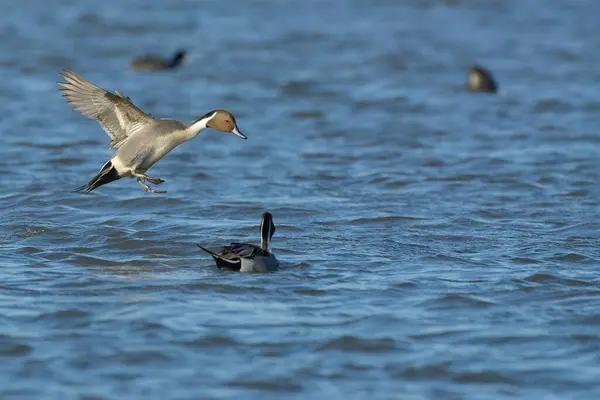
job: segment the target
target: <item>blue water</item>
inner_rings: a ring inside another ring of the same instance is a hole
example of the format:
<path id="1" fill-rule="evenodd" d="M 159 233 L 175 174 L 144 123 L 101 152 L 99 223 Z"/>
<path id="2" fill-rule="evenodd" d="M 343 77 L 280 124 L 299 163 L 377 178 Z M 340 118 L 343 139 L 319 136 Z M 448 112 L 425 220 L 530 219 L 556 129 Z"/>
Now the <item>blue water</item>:
<path id="1" fill-rule="evenodd" d="M 310 399 L 600 399 L 600 134 L 598 2 L 594 1 L 289 1 L 122 1 L 28 0 L 4 4 L 0 19 L 0 267 L 0 399 Z M 166 195 L 146 194 L 132 179 L 122 179 L 84 196 L 70 191 L 90 179 L 111 155 L 102 127 L 71 109 L 58 92 L 59 70 L 68 67 L 107 90 L 119 90 L 152 115 L 190 121 L 215 108 L 233 111 L 248 140 L 210 130 L 177 148 L 148 172 L 165 180 Z M 259 242 L 260 214 L 272 211 L 277 229 L 272 246 L 283 267 L 271 274 L 239 274 L 220 271 L 194 244 L 216 247 L 234 241 Z M 142 75 L 127 68 L 131 58 L 150 52 L 168 55 L 181 47 L 190 50 L 190 62 L 180 70 Z M 464 91 L 467 64 L 480 63 L 493 72 L 501 90 L 495 96 Z"/>

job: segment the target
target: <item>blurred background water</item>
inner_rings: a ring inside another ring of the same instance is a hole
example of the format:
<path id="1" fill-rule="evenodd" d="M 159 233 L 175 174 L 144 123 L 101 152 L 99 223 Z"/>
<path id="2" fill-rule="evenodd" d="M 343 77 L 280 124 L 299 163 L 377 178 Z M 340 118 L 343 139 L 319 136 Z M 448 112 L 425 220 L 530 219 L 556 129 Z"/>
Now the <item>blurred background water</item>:
<path id="1" fill-rule="evenodd" d="M 485 399 L 597 399 L 600 395 L 599 183 L 600 63 L 597 1 L 354 0 L 340 1 L 126 1 L 27 0 L 4 3 L 0 18 L 0 249 L 0 399 L 179 399 L 268 398 Z M 149 172 L 166 180 L 167 195 L 146 194 L 133 180 L 120 180 L 85 196 L 70 191 L 90 179 L 111 155 L 103 129 L 71 109 L 57 91 L 60 69 L 67 67 L 108 90 L 119 90 L 152 115 L 190 121 L 216 107 L 232 110 L 249 141 L 210 130 L 176 149 Z M 238 274 L 219 271 L 194 243 L 215 247 L 236 240 L 257 242 L 261 212 L 272 211 L 277 228 L 272 247 L 284 266 L 272 274 Z M 190 64 L 166 73 L 140 74 L 127 69 L 131 58 L 150 52 L 169 55 L 181 47 L 190 51 Z M 466 65 L 479 62 L 493 72 L 501 88 L 497 95 L 465 93 Z"/>

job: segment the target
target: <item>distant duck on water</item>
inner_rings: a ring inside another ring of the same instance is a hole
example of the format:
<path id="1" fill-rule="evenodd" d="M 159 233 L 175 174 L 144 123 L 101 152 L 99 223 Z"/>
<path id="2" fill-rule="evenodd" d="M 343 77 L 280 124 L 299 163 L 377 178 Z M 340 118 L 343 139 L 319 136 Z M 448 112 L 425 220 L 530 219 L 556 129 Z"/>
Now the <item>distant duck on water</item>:
<path id="1" fill-rule="evenodd" d="M 171 59 L 164 59 L 159 56 L 152 54 L 142 56 L 131 61 L 130 68 L 136 71 L 157 71 L 173 69 L 181 65 L 186 60 L 186 52 L 183 50 L 178 50 Z"/>
<path id="2" fill-rule="evenodd" d="M 472 92 L 480 92 L 497 93 L 497 85 L 492 75 L 489 71 L 482 67 L 478 65 L 473 64 L 468 66 L 469 70 L 468 77 L 466 85 L 468 90 Z"/>

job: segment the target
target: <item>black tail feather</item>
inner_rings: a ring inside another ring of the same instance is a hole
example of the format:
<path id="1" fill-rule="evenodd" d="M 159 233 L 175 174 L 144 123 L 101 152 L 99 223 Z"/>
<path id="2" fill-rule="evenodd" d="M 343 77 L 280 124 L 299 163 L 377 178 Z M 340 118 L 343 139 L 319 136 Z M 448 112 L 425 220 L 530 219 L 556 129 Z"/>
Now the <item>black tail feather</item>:
<path id="1" fill-rule="evenodd" d="M 74 190 L 76 192 L 88 193 L 101 186 L 119 179 L 121 178 L 116 170 L 110 161 L 103 166 L 100 172 L 96 175 L 86 184 L 79 187 Z"/>
<path id="2" fill-rule="evenodd" d="M 217 254 L 212 251 L 207 249 L 202 246 L 197 244 L 197 246 L 212 256 L 215 261 L 218 268 L 221 269 L 223 268 L 232 270 L 239 271 L 241 267 L 241 260 L 237 259 L 235 260 L 231 260 L 223 257 Z"/>

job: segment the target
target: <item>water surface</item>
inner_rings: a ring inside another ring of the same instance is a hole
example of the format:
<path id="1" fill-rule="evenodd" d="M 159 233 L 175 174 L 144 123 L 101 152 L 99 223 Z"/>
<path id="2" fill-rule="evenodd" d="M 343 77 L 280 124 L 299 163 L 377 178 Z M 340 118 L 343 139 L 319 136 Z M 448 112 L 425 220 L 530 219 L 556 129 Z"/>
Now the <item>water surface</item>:
<path id="1" fill-rule="evenodd" d="M 29 0 L 4 7 L 0 23 L 0 224 L 2 257 L 0 277 L 0 383 L 2 399 L 205 399 L 243 398 L 511 399 L 597 399 L 600 395 L 600 234 L 599 180 L 600 66 L 597 1 L 513 1 L 264 1 L 193 2 Z M 165 179 L 166 196 L 146 194 L 133 180 L 120 180 L 85 196 L 70 192 L 93 176 L 111 154 L 101 127 L 72 110 L 57 92 L 58 71 L 67 66 L 106 89 L 117 89 L 154 116 L 191 120 L 217 107 L 232 110 L 249 141 L 210 130 L 178 148 L 151 169 L 151 175 Z M 277 273 L 252 275 L 221 272 L 194 244 L 215 247 L 233 240 L 257 241 L 261 212 L 272 211 L 277 228 L 272 247 L 284 265 Z M 126 68 L 131 58 L 151 51 L 167 55 L 179 48 L 191 49 L 191 62 L 184 68 L 162 74 L 138 74 Z M 467 64 L 480 62 L 493 72 L 501 88 L 498 95 L 473 95 L 463 91 Z"/>

